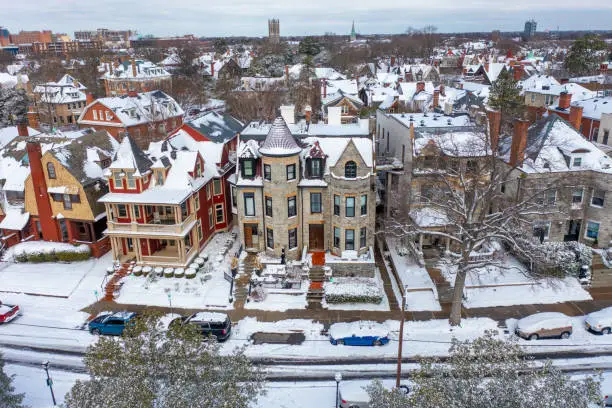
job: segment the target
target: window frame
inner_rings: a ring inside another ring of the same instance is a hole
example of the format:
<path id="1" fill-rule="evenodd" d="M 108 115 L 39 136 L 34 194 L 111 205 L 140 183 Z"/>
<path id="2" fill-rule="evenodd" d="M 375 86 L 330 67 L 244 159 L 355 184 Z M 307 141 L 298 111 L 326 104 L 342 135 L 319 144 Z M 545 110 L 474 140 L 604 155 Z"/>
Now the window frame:
<path id="1" fill-rule="evenodd" d="M 591 196 L 590 205 L 593 207 L 600 208 L 604 208 L 605 204 L 605 190 L 601 189 L 593 189 L 592 195 Z M 596 199 L 601 199 L 601 204 L 595 204 L 594 201 Z M 603 193 L 601 196 L 596 196 L 597 191 L 598 192 Z"/>
<path id="2" fill-rule="evenodd" d="M 550 236 L 551 225 L 552 225 L 551 221 L 537 221 L 539 222 L 534 222 L 532 225 L 532 236 L 539 239 L 539 235 L 535 235 L 536 229 L 538 228 L 545 227 L 545 231 L 544 240 L 545 241 L 549 240 Z"/>
<path id="3" fill-rule="evenodd" d="M 224 207 L 222 203 L 220 203 L 215 205 L 215 225 L 221 224 L 225 222 L 225 214 Z M 219 220 L 219 210 L 221 210 L 221 220 Z"/>
<path id="4" fill-rule="evenodd" d="M 125 204 L 117 204 L 117 218 L 128 218 L 128 214 L 127 207 Z M 123 207 L 123 212 L 124 214 L 122 216 L 122 212 L 121 210 Z"/>
<path id="5" fill-rule="evenodd" d="M 264 164 L 264 180 L 269 181 L 273 180 L 272 179 L 272 172 L 271 165 L 269 164 Z"/>
<path id="6" fill-rule="evenodd" d="M 266 247 L 273 250 L 274 248 L 274 233 L 272 228 L 267 227 L 266 230 Z"/>
<path id="7" fill-rule="evenodd" d="M 363 216 L 367 215 L 368 211 L 367 209 L 368 201 L 368 195 L 366 194 L 362 194 L 360 197 L 360 215 Z"/>
<path id="8" fill-rule="evenodd" d="M 274 214 L 273 207 L 273 200 L 271 196 L 265 196 L 265 215 L 268 217 L 273 217 L 273 212 Z"/>
<path id="9" fill-rule="evenodd" d="M 346 196 L 345 199 L 345 217 L 355 217 L 355 212 L 356 214 L 355 207 L 355 196 Z M 352 206 L 349 206 L 349 201 L 352 202 Z M 349 213 L 349 209 L 351 210 Z"/>
<path id="10" fill-rule="evenodd" d="M 287 197 L 287 217 L 289 218 L 296 217 L 297 215 L 297 199 L 295 195 L 293 196 Z M 294 205 L 292 207 L 291 203 L 292 204 Z M 293 208 L 293 214 L 292 211 L 291 211 Z"/>
<path id="11" fill-rule="evenodd" d="M 289 250 L 297 248 L 298 244 L 297 228 L 292 228 L 288 230 L 288 246 Z"/>
<path id="12" fill-rule="evenodd" d="M 310 210 L 311 214 L 318 214 L 322 213 L 322 193 L 318 192 L 311 192 L 310 195 Z M 318 202 L 315 200 L 313 200 L 313 197 L 318 197 Z M 314 205 L 318 203 L 318 210 L 316 209 Z"/>
<path id="13" fill-rule="evenodd" d="M 243 194 L 244 206 L 244 213 L 246 217 L 256 217 L 255 194 L 251 192 L 244 192 Z M 251 199 L 252 201 L 252 214 L 248 212 L 249 207 L 248 203 Z"/>
<path id="14" fill-rule="evenodd" d="M 254 161 L 251 159 L 243 159 L 241 169 L 242 177 L 251 179 L 255 177 L 255 168 Z M 246 164 L 249 164 L 248 168 L 250 174 L 247 174 L 247 168 Z"/>
<path id="15" fill-rule="evenodd" d="M 361 227 L 360 230 L 359 243 L 360 241 L 360 249 L 368 247 L 367 246 L 367 227 Z"/>
<path id="16" fill-rule="evenodd" d="M 55 163 L 49 162 L 47 164 L 47 173 L 48 179 L 56 179 L 57 177 L 57 175 L 54 164 Z"/>
<path id="17" fill-rule="evenodd" d="M 345 246 L 345 251 L 351 250 L 355 250 L 355 230 L 353 229 L 345 229 L 345 243 L 344 248 Z M 353 234 L 351 239 L 349 239 L 349 233 Z M 352 247 L 349 247 L 349 243 L 350 245 Z"/>
<path id="18" fill-rule="evenodd" d="M 341 229 L 338 227 L 334 227 L 333 234 L 334 232 L 333 239 L 333 247 L 336 248 L 340 249 L 341 247 Z"/>
<path id="19" fill-rule="evenodd" d="M 220 195 L 223 193 L 223 189 L 222 184 L 220 179 L 216 178 L 214 178 L 213 181 L 213 193 L 215 196 Z"/>
<path id="20" fill-rule="evenodd" d="M 113 172 L 113 178 L 114 188 L 119 188 L 123 189 L 123 177 L 121 176 L 121 172 Z"/>
<path id="21" fill-rule="evenodd" d="M 286 167 L 286 171 L 287 181 L 292 181 L 296 180 L 296 165 L 294 164 L 288 164 Z M 292 178 L 290 178 L 290 174 L 292 174 Z"/>
<path id="22" fill-rule="evenodd" d="M 320 158 L 312 158 L 310 161 L 310 177 L 319 179 L 322 178 L 323 174 L 322 167 L 323 167 L 322 162 L 324 161 Z M 316 175 L 315 172 L 315 166 L 317 170 Z M 315 163 L 317 163 L 316 167 Z"/>
<path id="23" fill-rule="evenodd" d="M 136 178 L 134 174 L 134 172 L 125 172 L 126 176 L 126 188 L 129 189 L 136 189 L 137 187 L 137 183 Z M 130 182 L 131 180 L 133 183 L 133 187 Z"/>
<path id="24" fill-rule="evenodd" d="M 587 220 L 585 227 L 585 231 L 584 235 L 585 239 L 594 241 L 599 239 L 598 238 L 599 232 L 600 230 L 601 222 L 597 222 L 592 220 Z M 589 224 L 596 224 L 597 226 L 597 235 L 594 237 L 589 236 Z"/>
<path id="25" fill-rule="evenodd" d="M 351 160 L 347 162 L 346 162 L 344 166 L 344 177 L 348 179 L 353 179 L 357 178 L 357 165 L 355 161 Z"/>
<path id="26" fill-rule="evenodd" d="M 341 214 L 341 207 L 342 203 L 341 196 L 339 195 L 334 195 L 334 196 L 333 214 L 336 216 L 340 216 Z"/>

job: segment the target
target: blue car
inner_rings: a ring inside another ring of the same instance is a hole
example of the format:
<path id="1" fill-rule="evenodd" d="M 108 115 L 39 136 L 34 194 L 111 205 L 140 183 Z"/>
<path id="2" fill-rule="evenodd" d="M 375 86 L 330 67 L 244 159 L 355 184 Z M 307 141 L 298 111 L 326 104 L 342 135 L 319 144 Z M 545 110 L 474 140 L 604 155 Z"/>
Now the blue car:
<path id="1" fill-rule="evenodd" d="M 369 321 L 360 321 L 348 323 L 337 323 L 330 326 L 329 335 L 331 344 L 336 345 L 359 346 L 380 346 L 389 343 L 389 329 L 385 324 Z"/>
<path id="2" fill-rule="evenodd" d="M 120 312 L 116 313 L 101 314 L 88 323 L 90 333 L 96 335 L 115 335 L 120 336 L 129 322 L 133 323 L 133 319 L 136 317 L 136 313 L 132 312 Z"/>

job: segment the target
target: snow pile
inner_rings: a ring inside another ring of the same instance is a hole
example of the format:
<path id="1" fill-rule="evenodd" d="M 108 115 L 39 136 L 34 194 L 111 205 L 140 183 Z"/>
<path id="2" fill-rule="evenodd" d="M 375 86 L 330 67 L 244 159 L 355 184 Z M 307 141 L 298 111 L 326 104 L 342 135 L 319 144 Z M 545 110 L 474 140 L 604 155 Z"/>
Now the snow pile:
<path id="1" fill-rule="evenodd" d="M 382 292 L 375 278 L 354 277 L 348 278 L 338 277 L 324 284 L 325 297 L 326 303 L 373 303 L 378 304 L 382 302 L 383 298 Z"/>
<path id="2" fill-rule="evenodd" d="M 355 336 L 359 337 L 364 336 L 385 337 L 389 336 L 390 329 L 386 324 L 369 321 L 355 321 L 357 322 L 343 323 L 336 323 L 330 326 L 328 333 L 332 339 L 340 339 Z"/>

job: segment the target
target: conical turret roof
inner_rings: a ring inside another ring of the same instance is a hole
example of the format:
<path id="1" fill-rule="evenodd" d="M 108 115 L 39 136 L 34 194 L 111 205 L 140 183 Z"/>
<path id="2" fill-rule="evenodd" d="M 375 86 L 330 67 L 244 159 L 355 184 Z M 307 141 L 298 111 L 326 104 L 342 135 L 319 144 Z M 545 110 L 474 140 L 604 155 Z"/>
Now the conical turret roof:
<path id="1" fill-rule="evenodd" d="M 302 149 L 298 144 L 287 125 L 282 116 L 275 119 L 265 140 L 259 151 L 262 155 L 269 156 L 288 156 L 300 153 Z"/>

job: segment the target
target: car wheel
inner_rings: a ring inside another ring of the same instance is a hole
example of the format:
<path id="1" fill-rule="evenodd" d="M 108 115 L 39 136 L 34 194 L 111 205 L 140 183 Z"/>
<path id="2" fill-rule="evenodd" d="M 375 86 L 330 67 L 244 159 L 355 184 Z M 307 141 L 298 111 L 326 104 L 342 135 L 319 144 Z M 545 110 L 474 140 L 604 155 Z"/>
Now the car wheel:
<path id="1" fill-rule="evenodd" d="M 373 344 L 375 346 L 382 346 L 382 344 L 381 340 L 378 339 L 374 341 Z"/>
<path id="2" fill-rule="evenodd" d="M 98 336 L 102 334 L 101 333 L 99 329 L 93 329 L 92 331 L 91 329 L 91 334 Z"/>
<path id="3" fill-rule="evenodd" d="M 338 340 L 336 341 L 337 345 L 344 345 L 345 343 L 345 341 L 343 340 Z"/>
<path id="4" fill-rule="evenodd" d="M 563 332 L 560 337 L 562 339 L 568 339 L 570 337 L 570 333 L 568 332 Z"/>
<path id="5" fill-rule="evenodd" d="M 538 340 L 539 338 L 538 334 L 534 334 L 536 333 L 532 334 L 528 336 L 528 340 Z"/>
<path id="6" fill-rule="evenodd" d="M 611 328 L 607 327 L 605 328 L 603 328 L 601 332 L 602 334 L 606 335 L 611 333 Z"/>

